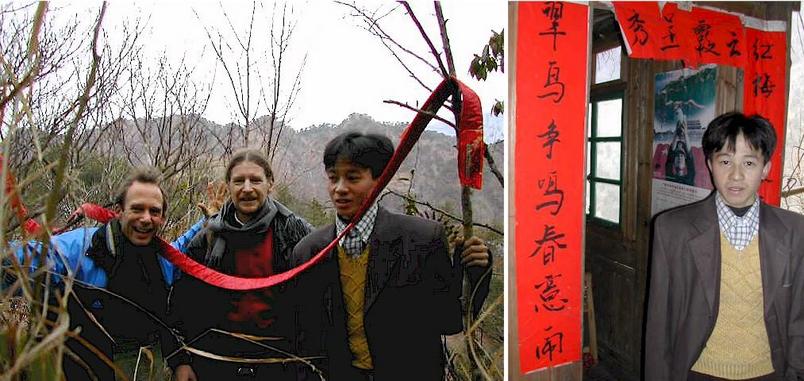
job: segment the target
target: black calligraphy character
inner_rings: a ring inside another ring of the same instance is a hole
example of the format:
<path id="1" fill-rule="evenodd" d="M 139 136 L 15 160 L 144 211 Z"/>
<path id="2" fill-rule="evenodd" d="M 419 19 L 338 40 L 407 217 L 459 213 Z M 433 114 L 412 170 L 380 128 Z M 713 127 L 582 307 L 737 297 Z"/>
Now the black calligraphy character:
<path id="1" fill-rule="evenodd" d="M 550 96 L 554 97 L 553 101 L 556 103 L 560 102 L 564 95 L 564 90 L 565 86 L 563 82 L 561 82 L 559 77 L 560 73 L 560 68 L 556 65 L 557 61 L 549 61 L 549 64 L 546 82 L 544 86 L 545 89 L 551 88 L 548 92 L 536 97 L 540 98 L 544 98 Z"/>
<path id="2" fill-rule="evenodd" d="M 738 36 L 736 32 L 730 31 L 730 33 L 732 38 L 727 44 L 727 48 L 728 46 L 730 50 L 729 53 L 729 57 L 740 56 L 741 56 L 741 52 L 737 49 L 739 42 Z"/>
<path id="3" fill-rule="evenodd" d="M 559 297 L 561 291 L 556 282 L 557 279 L 563 275 L 559 274 L 555 275 L 551 274 L 552 275 L 546 275 L 544 281 L 534 286 L 536 290 L 540 290 L 539 298 L 540 298 L 542 307 L 549 311 L 554 312 L 563 310 L 568 302 L 568 299 Z M 534 308 L 535 312 L 539 312 L 539 306 L 535 304 Z"/>
<path id="4" fill-rule="evenodd" d="M 558 242 L 565 237 L 565 233 L 556 233 L 555 226 L 551 225 L 545 224 L 542 238 L 534 241 L 537 245 L 536 249 L 533 252 L 530 257 L 537 255 L 546 245 L 544 264 L 548 264 L 548 254 L 551 262 L 554 259 L 555 249 L 564 249 L 567 247 L 566 243 Z"/>
<path id="5" fill-rule="evenodd" d="M 545 3 L 545 7 L 542 9 L 542 13 L 551 21 L 551 27 L 547 31 L 538 33 L 541 35 L 553 35 L 553 51 L 557 49 L 556 43 L 558 35 L 566 35 L 565 31 L 559 31 L 559 22 L 563 17 L 563 2 L 551 1 Z"/>
<path id="6" fill-rule="evenodd" d="M 765 73 L 759 73 L 755 78 L 753 82 L 753 92 L 755 97 L 761 93 L 763 95 L 767 98 L 771 96 L 776 86 L 771 80 L 770 74 Z"/>
<path id="7" fill-rule="evenodd" d="M 674 31 L 673 19 L 675 15 L 671 15 L 673 17 L 663 16 L 663 18 L 668 24 L 669 22 L 668 29 L 668 34 L 662 37 L 662 41 L 668 40 L 668 43 L 659 48 L 663 51 L 668 49 L 679 48 L 680 46 L 676 41 L 676 34 Z"/>
<path id="8" fill-rule="evenodd" d="M 647 42 L 649 38 L 649 35 L 647 31 L 644 27 L 645 21 L 641 19 L 639 14 L 635 10 L 633 15 L 626 20 L 630 22 L 628 29 L 634 32 L 634 44 L 638 44 L 644 46 Z"/>
<path id="9" fill-rule="evenodd" d="M 696 49 L 701 57 L 705 53 L 710 53 L 716 56 L 721 56 L 715 49 L 716 44 L 710 40 L 711 26 L 704 20 L 700 20 L 697 26 L 693 30 L 697 37 L 698 45 Z"/>
<path id="10" fill-rule="evenodd" d="M 554 120 L 552 120 L 547 130 L 544 134 L 538 135 L 538 137 L 546 138 L 544 143 L 542 147 L 548 148 L 548 152 L 546 156 L 548 159 L 552 159 L 553 146 L 556 142 L 560 142 L 559 138 L 559 133 L 556 125 Z"/>
<path id="11" fill-rule="evenodd" d="M 544 266 L 548 266 L 547 265 L 555 262 L 555 253 L 556 247 L 553 245 L 549 245 L 544 251 L 543 262 L 542 262 Z M 538 312 L 538 306 L 535 311 Z"/>
<path id="12" fill-rule="evenodd" d="M 771 54 L 771 50 L 774 44 L 759 44 L 759 40 L 755 40 L 753 44 L 753 56 L 755 61 L 761 60 L 759 59 L 766 60 L 774 59 Z"/>
<path id="13" fill-rule="evenodd" d="M 554 352 L 563 353 L 563 339 L 564 335 L 562 332 L 558 332 L 549 336 L 545 337 L 544 343 L 541 347 L 537 346 L 536 351 L 536 355 L 537 359 L 541 359 L 543 356 L 547 356 L 552 363 Z M 545 329 L 545 332 L 549 332 L 552 330 L 552 326 L 550 326 Z"/>
<path id="14" fill-rule="evenodd" d="M 536 206 L 536 212 L 546 207 L 553 207 L 551 214 L 555 216 L 559 213 L 563 204 L 564 192 L 557 187 L 557 175 L 556 171 L 552 171 L 547 179 L 542 179 L 538 181 L 538 185 L 539 189 L 544 190 L 543 196 L 552 198 L 544 202 L 543 202 Z"/>

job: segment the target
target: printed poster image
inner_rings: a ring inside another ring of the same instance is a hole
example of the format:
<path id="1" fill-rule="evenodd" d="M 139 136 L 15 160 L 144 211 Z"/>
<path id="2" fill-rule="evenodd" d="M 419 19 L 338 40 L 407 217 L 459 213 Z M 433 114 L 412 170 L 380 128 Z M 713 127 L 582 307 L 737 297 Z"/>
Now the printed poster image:
<path id="1" fill-rule="evenodd" d="M 717 69 L 715 65 L 709 65 L 694 69 L 683 69 L 657 74 L 655 80 L 654 109 L 654 131 L 653 148 L 652 214 L 654 215 L 664 210 L 700 200 L 708 196 L 713 188 L 701 144 L 701 140 L 706 127 L 715 116 L 715 109 Z"/>

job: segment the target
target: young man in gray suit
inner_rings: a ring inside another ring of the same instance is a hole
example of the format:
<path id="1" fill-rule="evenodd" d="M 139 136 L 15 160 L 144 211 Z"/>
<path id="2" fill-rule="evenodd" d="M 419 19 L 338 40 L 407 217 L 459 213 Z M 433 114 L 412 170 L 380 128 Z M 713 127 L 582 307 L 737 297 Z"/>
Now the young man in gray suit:
<path id="1" fill-rule="evenodd" d="M 804 380 L 804 216 L 765 204 L 757 197 L 757 190 L 771 168 L 770 158 L 776 143 L 775 131 L 767 120 L 759 116 L 748 117 L 740 113 L 728 113 L 713 119 L 703 136 L 702 145 L 716 192 L 702 201 L 661 214 L 655 219 L 645 341 L 645 380 Z"/>
<path id="2" fill-rule="evenodd" d="M 389 212 L 375 202 L 324 260 L 297 278 L 298 323 L 301 329 L 297 352 L 302 355 L 320 355 L 327 358 L 318 364 L 329 380 L 443 380 L 445 360 L 441 335 L 459 333 L 462 327 L 461 296 L 462 264 L 469 267 L 469 278 L 475 285 L 491 264 L 488 248 L 476 236 L 467 239 L 461 252 L 451 258 L 442 224 L 431 220 Z M 337 214 L 334 223 L 312 232 L 296 245 L 292 257 L 300 263 L 307 260 L 329 244 L 345 228 L 376 185 L 381 174 L 393 155 L 394 148 L 389 138 L 383 135 L 348 132 L 336 137 L 326 145 L 323 161 L 328 179 L 327 188 Z M 478 311 L 488 291 L 489 276 L 485 276 L 474 297 L 474 312 Z"/>

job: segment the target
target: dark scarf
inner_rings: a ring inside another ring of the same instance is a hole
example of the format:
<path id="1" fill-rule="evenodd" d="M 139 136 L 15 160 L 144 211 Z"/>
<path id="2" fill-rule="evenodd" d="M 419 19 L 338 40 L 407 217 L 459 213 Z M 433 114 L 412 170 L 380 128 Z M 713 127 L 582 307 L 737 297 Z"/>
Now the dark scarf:
<path id="1" fill-rule="evenodd" d="M 273 220 L 277 213 L 278 209 L 270 198 L 267 198 L 265 202 L 249 221 L 241 226 L 235 219 L 235 214 L 236 210 L 232 201 L 227 201 L 218 215 L 212 218 L 208 223 L 207 228 L 215 238 L 207 255 L 207 266 L 214 268 L 220 268 L 222 258 L 226 250 L 227 241 L 234 242 L 255 242 L 264 237 L 266 232 L 270 229 Z"/>

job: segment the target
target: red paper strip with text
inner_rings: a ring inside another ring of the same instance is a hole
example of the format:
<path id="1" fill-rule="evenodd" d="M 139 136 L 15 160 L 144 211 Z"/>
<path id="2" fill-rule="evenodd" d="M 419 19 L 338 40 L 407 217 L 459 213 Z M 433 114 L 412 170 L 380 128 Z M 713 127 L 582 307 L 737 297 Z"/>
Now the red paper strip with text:
<path id="1" fill-rule="evenodd" d="M 781 157 L 785 141 L 786 91 L 787 84 L 786 79 L 786 38 L 783 25 L 774 29 L 779 29 L 783 31 L 765 31 L 750 27 L 746 27 L 747 57 L 744 69 L 743 112 L 748 115 L 758 114 L 766 118 L 772 123 L 777 135 L 777 142 L 776 149 L 771 158 L 771 168 L 768 176 L 759 189 L 760 197 L 767 203 L 780 206 L 782 165 Z M 777 22 L 763 23 L 765 27 L 781 24 Z"/>
<path id="2" fill-rule="evenodd" d="M 679 8 L 677 3 L 673 3 L 667 2 L 662 9 L 662 18 L 659 41 L 660 41 L 658 56 L 649 58 L 665 60 L 683 60 L 686 67 L 696 67 L 698 62 L 695 58 L 693 42 L 695 39 L 693 31 L 693 21 L 690 16 L 690 12 Z"/>
<path id="3" fill-rule="evenodd" d="M 693 7 L 692 11 L 688 14 L 691 19 L 691 24 L 693 36 L 692 49 L 695 61 L 705 65 L 711 63 L 738 67 L 742 67 L 746 54 L 746 48 L 744 30 L 742 23 L 739 17 L 731 14 L 697 7 Z"/>
<path id="4" fill-rule="evenodd" d="M 584 221 L 584 199 L 587 93 L 589 8 L 585 5 L 559 2 L 535 3 L 521 2 L 518 9 L 518 26 L 516 90 L 515 194 L 516 222 L 515 230 L 516 284 L 520 363 L 520 371 L 524 373 L 580 360 L 582 339 L 581 332 L 582 297 L 582 236 Z"/>
<path id="5" fill-rule="evenodd" d="M 657 2 L 619 2 L 613 2 L 615 14 L 624 40 L 629 57 L 636 58 L 654 58 L 661 53 L 663 26 Z"/>

